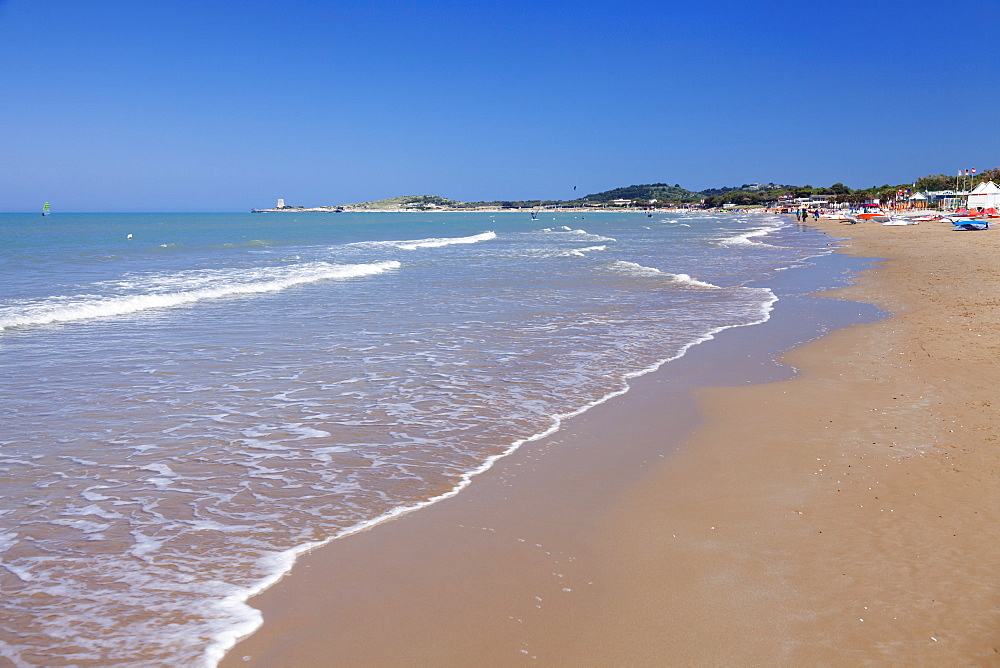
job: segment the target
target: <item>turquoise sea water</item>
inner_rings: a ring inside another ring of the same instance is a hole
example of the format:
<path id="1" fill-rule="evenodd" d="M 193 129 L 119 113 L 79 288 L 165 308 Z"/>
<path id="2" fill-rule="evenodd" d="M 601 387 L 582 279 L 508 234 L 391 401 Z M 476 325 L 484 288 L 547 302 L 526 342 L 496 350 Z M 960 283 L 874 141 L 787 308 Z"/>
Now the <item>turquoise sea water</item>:
<path id="1" fill-rule="evenodd" d="M 830 239 L 777 216 L 609 213 L 505 214 L 58 214 L 48 217 L 0 213 L 0 359 L 2 363 L 0 451 L 0 655 L 20 665 L 84 664 L 213 665 L 232 642 L 261 623 L 245 599 L 278 578 L 305 549 L 399 512 L 457 492 L 496 458 L 557 428 L 563 420 L 627 389 L 628 378 L 653 370 L 723 329 L 764 322 L 777 303 L 767 279 L 830 253 Z"/>

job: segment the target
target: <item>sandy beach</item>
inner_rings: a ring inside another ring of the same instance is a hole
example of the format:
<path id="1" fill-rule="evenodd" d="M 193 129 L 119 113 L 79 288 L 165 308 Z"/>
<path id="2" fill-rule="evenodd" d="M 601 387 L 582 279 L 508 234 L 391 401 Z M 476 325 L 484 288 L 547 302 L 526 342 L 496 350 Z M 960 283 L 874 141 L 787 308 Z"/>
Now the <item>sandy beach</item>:
<path id="1" fill-rule="evenodd" d="M 995 404 L 1000 372 L 1000 231 L 957 232 L 941 222 L 895 227 L 821 220 L 814 224 L 845 240 L 842 253 L 886 259 L 861 275 L 855 285 L 827 293 L 831 310 L 852 301 L 876 304 L 893 315 L 877 322 L 846 327 L 781 355 L 785 366 L 770 361 L 781 334 L 765 325 L 726 332 L 661 371 L 635 380 L 633 390 L 570 421 L 563 430 L 506 458 L 458 496 L 319 549 L 301 558 L 291 574 L 250 602 L 264 612 L 264 626 L 232 648 L 222 665 L 280 666 L 505 665 L 997 665 L 1000 661 L 1000 424 Z"/>

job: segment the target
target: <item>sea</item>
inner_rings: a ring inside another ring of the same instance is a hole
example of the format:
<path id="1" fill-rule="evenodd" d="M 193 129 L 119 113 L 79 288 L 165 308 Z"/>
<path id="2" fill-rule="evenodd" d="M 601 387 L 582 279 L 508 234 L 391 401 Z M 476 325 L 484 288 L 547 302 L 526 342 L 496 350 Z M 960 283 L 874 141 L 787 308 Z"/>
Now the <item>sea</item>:
<path id="1" fill-rule="evenodd" d="M 827 261 L 835 243 L 829 236 L 779 215 L 734 213 L 539 212 L 537 221 L 525 211 L 506 213 L 412 212 L 408 213 L 112 214 L 0 214 L 0 664 L 33 665 L 215 666 L 228 648 L 263 622 L 247 599 L 282 577 L 304 551 L 458 493 L 499 459 L 552 433 L 573 416 L 629 390 L 629 380 L 662 367 L 727 329 L 763 324 L 783 303 L 768 283 L 789 271 Z"/>

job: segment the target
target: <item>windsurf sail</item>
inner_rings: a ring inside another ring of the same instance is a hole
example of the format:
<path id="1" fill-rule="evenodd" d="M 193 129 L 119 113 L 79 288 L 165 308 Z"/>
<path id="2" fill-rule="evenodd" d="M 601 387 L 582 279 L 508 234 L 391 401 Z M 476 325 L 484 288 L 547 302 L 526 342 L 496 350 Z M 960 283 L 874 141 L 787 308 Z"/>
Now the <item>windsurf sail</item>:
<path id="1" fill-rule="evenodd" d="M 49 202 L 45 202 L 43 206 L 42 213 L 43 216 L 49 215 L 50 211 L 50 204 Z"/>

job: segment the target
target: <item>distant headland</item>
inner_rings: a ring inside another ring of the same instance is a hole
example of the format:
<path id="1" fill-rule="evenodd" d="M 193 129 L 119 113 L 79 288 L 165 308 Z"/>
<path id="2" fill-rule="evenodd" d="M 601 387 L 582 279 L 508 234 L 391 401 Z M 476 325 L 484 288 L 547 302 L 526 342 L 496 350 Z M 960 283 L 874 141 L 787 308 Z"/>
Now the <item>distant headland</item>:
<path id="1" fill-rule="evenodd" d="M 252 213 L 308 213 L 442 211 L 513 211 L 529 209 L 563 210 L 685 208 L 705 208 L 730 207 L 763 208 L 779 206 L 791 200 L 821 197 L 831 202 L 860 203 L 872 200 L 894 201 L 921 193 L 951 193 L 958 196 L 965 195 L 977 182 L 1000 181 L 1000 166 L 977 174 L 975 170 L 960 170 L 958 176 L 940 174 L 924 176 L 904 184 L 874 186 L 862 189 L 852 189 L 839 182 L 825 187 L 768 183 L 757 183 L 692 191 L 675 184 L 658 183 L 626 186 L 587 195 L 572 200 L 506 200 L 463 202 L 436 195 L 399 196 L 375 201 L 310 207 L 285 205 L 285 199 L 278 199 L 275 208 L 252 209 Z"/>

